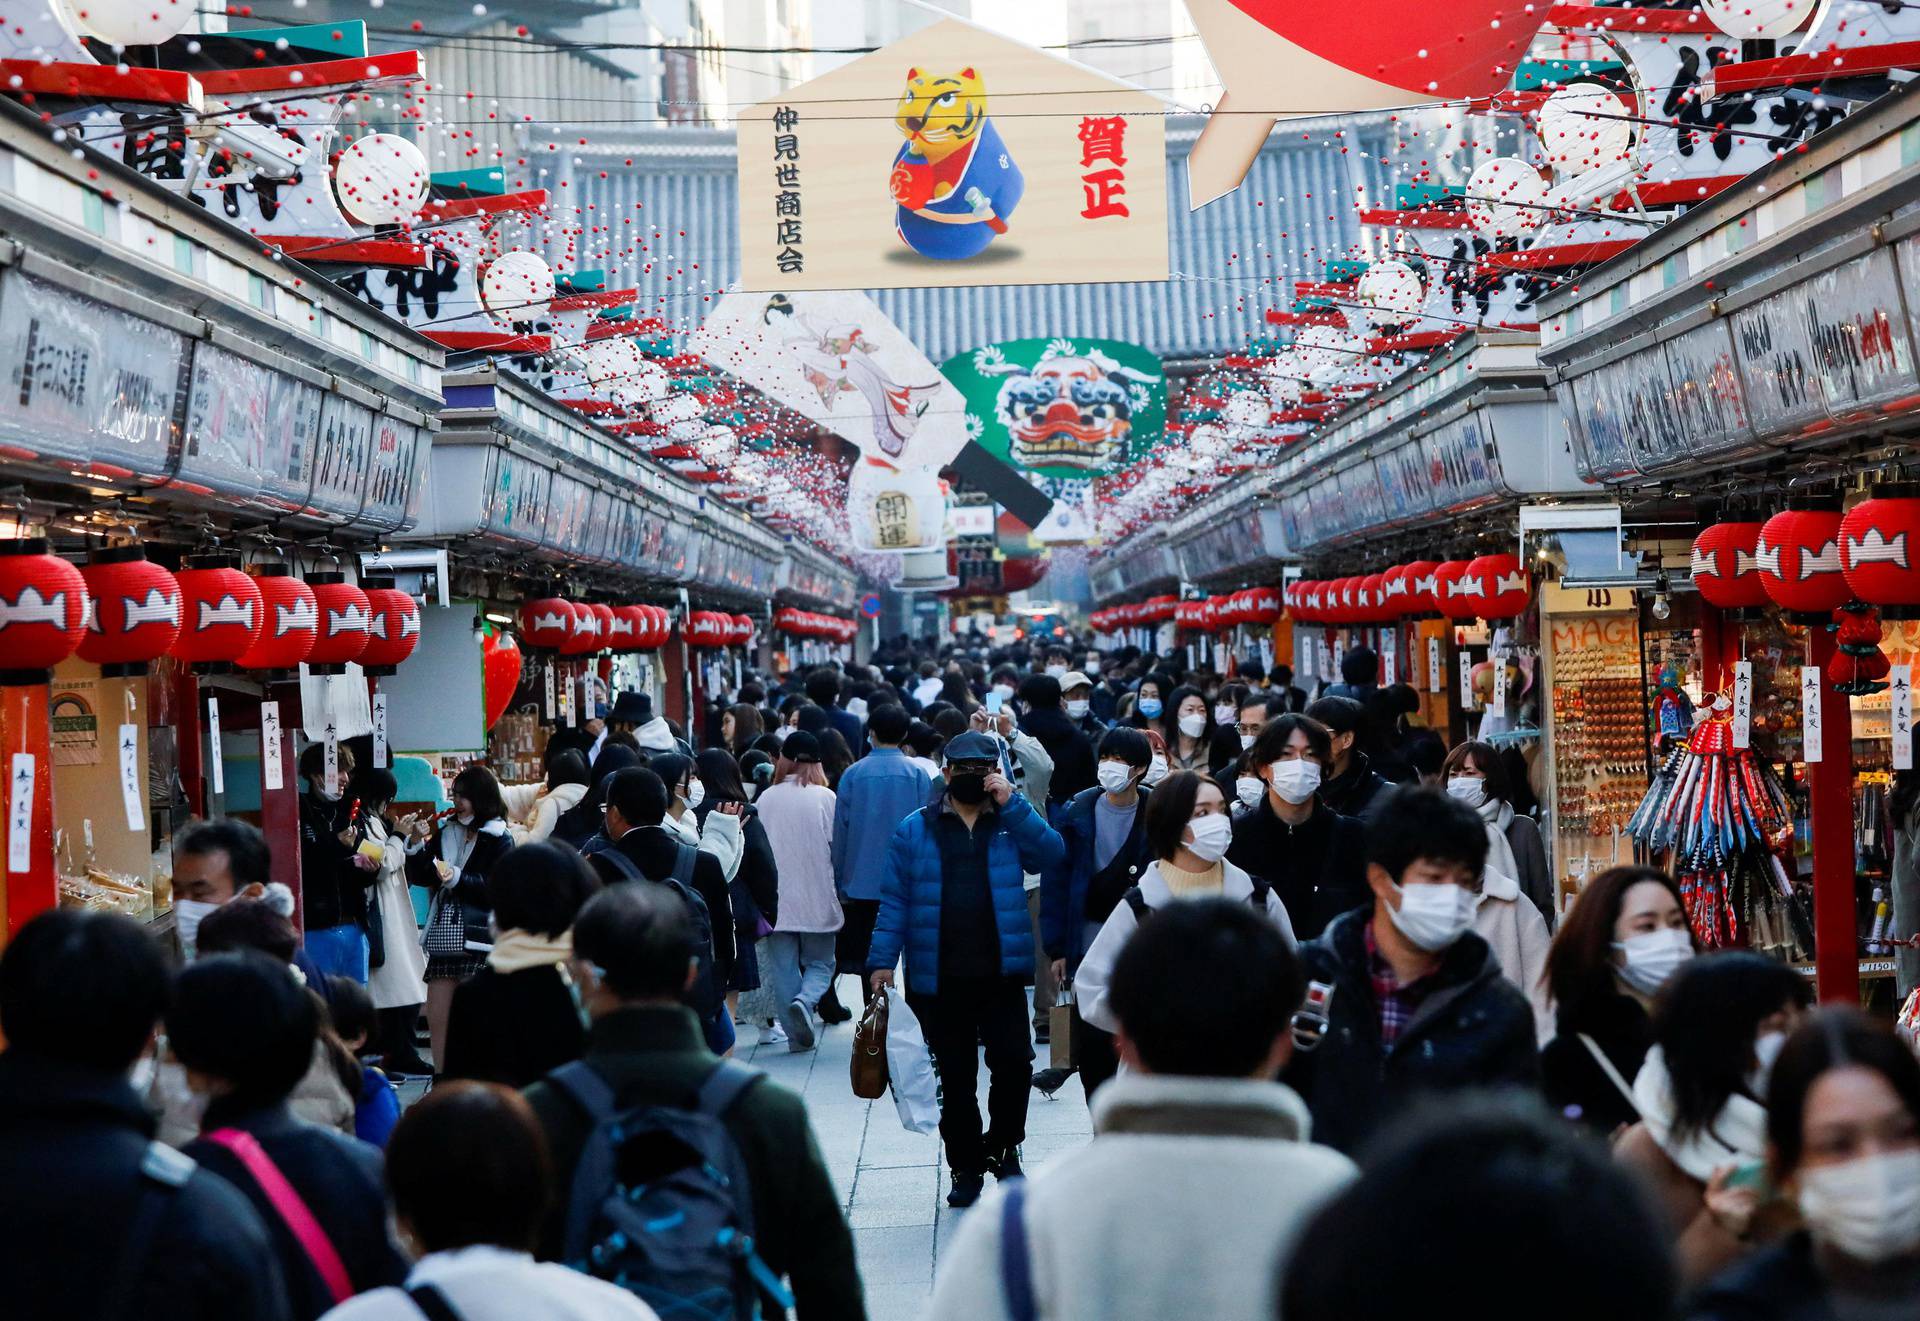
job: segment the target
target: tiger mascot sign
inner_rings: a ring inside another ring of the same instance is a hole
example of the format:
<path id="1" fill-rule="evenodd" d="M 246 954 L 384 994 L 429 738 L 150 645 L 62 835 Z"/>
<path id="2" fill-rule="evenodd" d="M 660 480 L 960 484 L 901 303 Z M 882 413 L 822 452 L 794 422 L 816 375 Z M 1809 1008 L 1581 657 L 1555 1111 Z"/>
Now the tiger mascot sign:
<path id="1" fill-rule="evenodd" d="M 896 227 L 901 240 L 922 256 L 957 261 L 975 256 L 1009 229 L 1009 221 L 1025 190 L 1025 179 L 988 115 L 987 92 L 975 68 L 966 67 L 953 76 L 910 68 L 894 121 L 905 140 L 895 158 L 889 180 L 890 195 L 897 206 Z"/>

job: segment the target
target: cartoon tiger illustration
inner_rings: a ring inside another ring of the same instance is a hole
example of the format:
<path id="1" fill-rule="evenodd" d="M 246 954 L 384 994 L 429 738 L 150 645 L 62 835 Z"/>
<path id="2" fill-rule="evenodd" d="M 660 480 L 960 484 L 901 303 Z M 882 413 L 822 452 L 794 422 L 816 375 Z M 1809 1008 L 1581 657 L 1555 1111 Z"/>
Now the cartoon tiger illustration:
<path id="1" fill-rule="evenodd" d="M 983 79 L 971 65 L 952 75 L 909 68 L 894 120 L 905 140 L 893 163 L 889 179 L 889 192 L 896 205 L 896 232 L 909 247 L 924 256 L 952 260 L 974 257 L 1008 229 L 1008 222 L 1024 190 L 1024 179 L 988 115 L 988 97 Z"/>

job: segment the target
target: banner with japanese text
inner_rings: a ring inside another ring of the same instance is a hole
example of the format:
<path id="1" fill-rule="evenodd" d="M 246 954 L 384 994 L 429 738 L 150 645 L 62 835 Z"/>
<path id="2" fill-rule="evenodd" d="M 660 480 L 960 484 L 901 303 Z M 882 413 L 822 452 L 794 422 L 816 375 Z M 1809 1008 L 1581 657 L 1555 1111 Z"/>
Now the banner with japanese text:
<path id="1" fill-rule="evenodd" d="M 1158 98 L 1079 65 L 956 20 L 944 21 L 742 112 L 738 122 L 738 155 L 742 288 L 763 291 L 1139 281 L 1168 279 L 1165 106 Z"/>

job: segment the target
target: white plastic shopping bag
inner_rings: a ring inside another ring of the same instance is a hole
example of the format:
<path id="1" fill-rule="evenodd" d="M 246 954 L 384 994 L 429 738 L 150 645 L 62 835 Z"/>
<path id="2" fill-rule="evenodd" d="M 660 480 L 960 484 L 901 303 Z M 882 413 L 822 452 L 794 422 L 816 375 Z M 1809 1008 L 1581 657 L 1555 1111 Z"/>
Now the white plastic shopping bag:
<path id="1" fill-rule="evenodd" d="M 937 1133 L 939 1121 L 938 1085 L 929 1050 L 917 1018 L 898 989 L 888 986 L 888 1017 L 886 1045 L 890 1085 L 901 1122 L 908 1131 L 924 1134 Z"/>

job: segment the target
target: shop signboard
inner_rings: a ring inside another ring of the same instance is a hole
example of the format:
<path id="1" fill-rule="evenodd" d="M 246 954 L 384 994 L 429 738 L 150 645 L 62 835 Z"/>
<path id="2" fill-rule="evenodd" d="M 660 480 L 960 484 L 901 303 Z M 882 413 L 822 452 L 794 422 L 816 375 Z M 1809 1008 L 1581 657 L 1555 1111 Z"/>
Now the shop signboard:
<path id="1" fill-rule="evenodd" d="M 341 521 L 357 515 L 362 505 L 372 458 L 374 422 L 372 410 L 340 393 L 327 393 L 321 407 L 319 436 L 315 456 L 312 487 L 305 514 Z"/>
<path id="2" fill-rule="evenodd" d="M 199 344 L 194 350 L 183 448 L 178 470 L 178 482 L 244 501 L 258 497 L 272 477 L 265 451 L 275 372 L 242 356 L 211 344 Z"/>
<path id="3" fill-rule="evenodd" d="M 542 545 L 545 531 L 552 473 L 548 468 L 504 449 L 494 451 L 493 471 L 488 486 L 486 511 L 481 526 L 481 532 L 522 547 Z"/>
<path id="4" fill-rule="evenodd" d="M 161 325 L 30 276 L 9 274 L 0 285 L 0 361 L 7 375 L 0 390 L 0 445 L 15 455 L 79 464 L 104 479 L 160 481 L 169 473 L 175 458 L 175 421 L 187 351 L 185 337 Z"/>
<path id="5" fill-rule="evenodd" d="M 1826 420 L 1825 396 L 1818 374 L 1812 328 L 1795 298 L 1769 297 L 1733 313 L 1731 320 L 1736 360 L 1747 397 L 1752 423 L 1761 435 L 1771 437 L 1795 434 L 1809 423 Z"/>
<path id="6" fill-rule="evenodd" d="M 1911 397 L 1920 387 L 1916 378 L 1910 331 L 1902 304 L 1892 254 L 1882 247 L 1840 264 L 1795 286 L 1781 301 L 1799 304 L 1813 351 L 1814 374 L 1820 384 L 1829 413 L 1837 417 L 1867 411 L 1878 404 Z"/>
<path id="7" fill-rule="evenodd" d="M 1145 348 L 1116 340 L 1052 338 L 1015 339 L 986 345 L 947 360 L 939 369 L 964 397 L 967 433 L 991 455 L 1044 478 L 1086 478 L 1109 472 L 1145 456 L 1164 439 L 1167 383 L 1158 357 Z"/>
<path id="8" fill-rule="evenodd" d="M 1431 492 L 1430 511 L 1452 511 L 1480 502 L 1495 492 L 1498 485 L 1479 411 L 1470 411 L 1449 423 L 1423 434 L 1419 442 L 1425 465 L 1425 484 Z"/>
<path id="9" fill-rule="evenodd" d="M 371 418 L 371 450 L 365 503 L 360 512 L 361 524 L 396 531 L 411 522 L 418 509 L 430 445 L 430 432 L 389 414 L 380 413 Z"/>
<path id="10" fill-rule="evenodd" d="M 1667 360 L 1670 409 L 1694 458 L 1723 457 L 1755 446 L 1726 318 L 1716 318 L 1675 336 L 1662 347 Z"/>

